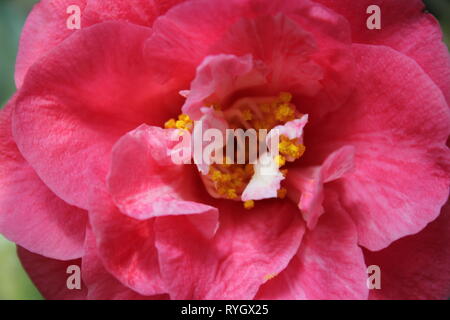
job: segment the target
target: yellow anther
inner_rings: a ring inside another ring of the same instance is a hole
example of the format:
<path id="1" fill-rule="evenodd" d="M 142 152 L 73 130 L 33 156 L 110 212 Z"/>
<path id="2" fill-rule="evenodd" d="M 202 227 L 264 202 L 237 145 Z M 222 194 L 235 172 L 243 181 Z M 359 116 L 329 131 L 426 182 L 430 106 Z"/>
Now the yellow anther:
<path id="1" fill-rule="evenodd" d="M 168 129 L 172 129 L 176 128 L 176 123 L 175 119 L 172 119 L 168 120 L 166 123 L 165 121 L 164 128 Z"/>
<path id="2" fill-rule="evenodd" d="M 235 129 L 244 127 L 258 130 L 263 129 L 272 130 L 275 126 L 282 125 L 299 117 L 299 113 L 292 101 L 292 94 L 285 92 L 281 92 L 278 96 L 266 97 L 254 101 L 238 103 L 230 107 L 230 110 L 226 110 L 220 114 L 224 116 L 230 128 Z M 209 193 L 214 197 L 239 201 L 255 172 L 254 164 L 249 163 L 243 164 L 233 164 L 236 153 L 228 159 L 224 152 L 223 162 L 211 164 L 205 185 Z M 280 136 L 279 153 L 273 160 L 278 167 L 283 176 L 287 176 L 288 170 L 283 168 L 286 164 L 299 158 L 303 155 L 305 148 L 300 139 L 290 139 L 284 135 Z M 186 115 L 180 115 L 177 120 L 172 119 L 166 122 L 165 127 L 184 129 L 183 131 L 192 129 L 194 122 Z M 277 198 L 282 199 L 287 198 L 287 190 L 281 187 L 277 192 Z M 243 201 L 243 207 L 246 209 L 252 209 L 255 205 L 255 200 Z M 219 110 L 220 108 L 219 104 L 211 101 L 203 105 Z M 277 275 L 267 275 L 269 279 Z M 246 157 L 247 161 L 251 157 Z"/>
<path id="3" fill-rule="evenodd" d="M 279 121 L 286 122 L 291 121 L 295 119 L 295 108 L 291 105 L 287 103 L 282 103 L 284 104 L 279 105 L 276 110 L 275 113 L 275 118 Z"/>
<path id="4" fill-rule="evenodd" d="M 247 109 L 242 112 L 243 119 L 246 121 L 251 121 L 253 118 L 253 112 L 252 114 L 251 110 Z"/>
<path id="5" fill-rule="evenodd" d="M 229 199 L 236 199 L 238 197 L 235 189 L 228 189 L 226 193 L 226 194 Z"/>
<path id="6" fill-rule="evenodd" d="M 281 136 L 281 141 L 279 144 L 279 152 L 283 155 L 287 157 L 291 161 L 298 159 L 303 155 L 305 151 L 305 147 L 304 145 L 297 142 L 297 139 L 293 139 L 291 140 L 285 136 Z"/>
<path id="7" fill-rule="evenodd" d="M 255 205 L 254 200 L 247 200 L 249 201 L 245 201 L 244 204 L 243 203 L 245 209 L 249 210 L 253 208 L 254 208 Z"/>
<path id="8" fill-rule="evenodd" d="M 291 102 L 292 98 L 292 94 L 288 92 L 281 92 L 279 96 L 279 100 L 284 103 L 288 103 Z"/>
<path id="9" fill-rule="evenodd" d="M 193 127 L 193 122 L 188 115 L 182 114 L 178 116 L 178 120 L 172 119 L 168 120 L 163 126 L 167 129 L 177 129 L 190 131 Z"/>
<path id="10" fill-rule="evenodd" d="M 285 198 L 287 193 L 287 189 L 283 188 L 280 188 L 277 192 L 278 198 L 283 199 Z"/>
<path id="11" fill-rule="evenodd" d="M 277 155 L 275 158 L 275 160 L 278 166 L 281 167 L 285 165 L 286 161 L 285 157 L 281 155 Z"/>
<path id="12" fill-rule="evenodd" d="M 220 181 L 221 177 L 222 177 L 222 173 L 221 172 L 217 170 L 213 170 L 210 174 L 211 179 L 215 182 Z"/>
<path id="13" fill-rule="evenodd" d="M 192 121 L 191 120 L 189 116 L 185 114 L 180 114 L 182 115 L 179 115 L 178 119 L 181 121 L 188 122 Z"/>

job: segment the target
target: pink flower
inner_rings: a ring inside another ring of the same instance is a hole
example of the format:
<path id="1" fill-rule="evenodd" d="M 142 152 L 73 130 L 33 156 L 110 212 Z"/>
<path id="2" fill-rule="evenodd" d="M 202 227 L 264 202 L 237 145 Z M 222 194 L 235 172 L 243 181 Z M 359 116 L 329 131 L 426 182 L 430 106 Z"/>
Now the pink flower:
<path id="1" fill-rule="evenodd" d="M 441 299 L 450 296 L 450 213 L 448 205 L 450 155 L 446 145 L 450 128 L 450 60 L 437 23 L 418 0 L 279 0 L 106 1 L 102 0 L 43 0 L 31 12 L 21 38 L 16 73 L 17 92 L 0 115 L 0 232 L 19 246 L 18 253 L 27 272 L 47 299 Z M 259 175 L 259 166 L 174 164 L 169 155 L 176 147 L 170 138 L 176 127 L 197 131 L 201 125 L 222 130 L 237 127 L 280 129 L 282 158 L 272 161 L 273 176 Z M 366 29 L 367 6 L 378 3 L 382 11 L 382 30 Z M 369 291 L 366 283 L 368 265 L 378 265 L 382 273 L 382 289 Z M 65 29 L 68 4 L 81 7 L 81 30 Z M 81 265 L 82 290 L 68 290 L 66 267 Z M 179 122 L 169 121 L 184 112 Z"/>

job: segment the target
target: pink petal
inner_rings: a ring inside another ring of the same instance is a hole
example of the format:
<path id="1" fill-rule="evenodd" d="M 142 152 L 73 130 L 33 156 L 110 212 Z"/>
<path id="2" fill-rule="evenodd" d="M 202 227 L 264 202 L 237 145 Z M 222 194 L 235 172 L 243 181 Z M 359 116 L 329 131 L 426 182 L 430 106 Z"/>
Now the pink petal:
<path id="1" fill-rule="evenodd" d="M 113 203 L 109 196 L 100 191 L 96 194 L 90 215 L 90 222 L 97 241 L 97 245 L 98 255 L 103 263 L 105 269 L 117 279 L 123 285 L 142 295 L 148 296 L 162 294 L 166 292 L 161 279 L 157 253 L 154 243 L 154 219 L 142 221 L 131 218 L 121 213 Z"/>
<path id="2" fill-rule="evenodd" d="M 227 137 L 226 130 L 229 128 L 222 112 L 209 107 L 204 107 L 199 111 L 202 115 L 199 121 L 195 121 L 192 133 L 192 139 L 190 147 L 190 151 L 192 154 L 193 161 L 197 167 L 198 171 L 205 175 L 209 173 L 210 164 L 212 163 L 211 159 L 205 158 L 203 152 L 210 142 L 204 140 L 204 134 L 210 129 L 214 129 L 218 130 L 222 133 L 222 137 Z M 225 144 L 225 140 L 217 144 L 214 151 L 222 149 Z M 197 144 L 203 148 L 197 148 Z"/>
<path id="3" fill-rule="evenodd" d="M 439 87 L 450 105 L 450 57 L 447 47 L 442 40 L 443 36 L 438 22 L 432 15 L 425 12 L 423 2 L 419 0 L 364 0 L 356 2 L 352 0 L 314 0 L 327 6 L 346 17 L 351 25 L 354 42 L 389 46 L 415 60 Z M 369 15 L 364 13 L 370 5 L 379 5 L 382 13 L 381 22 L 381 30 L 370 30 L 364 26 Z"/>
<path id="4" fill-rule="evenodd" d="M 268 199 L 273 198 L 277 198 L 277 192 L 281 187 L 281 181 L 285 179 L 283 175 L 280 171 L 279 166 L 275 159 L 268 153 L 261 155 L 254 166 L 254 173 L 250 181 L 246 187 L 241 197 L 242 201 Z"/>
<path id="5" fill-rule="evenodd" d="M 327 193 L 327 200 L 325 205 L 326 213 L 319 222 L 315 229 L 306 232 L 298 253 L 293 258 L 285 270 L 262 286 L 256 297 L 258 299 L 357 299 L 366 299 L 368 295 L 368 289 L 366 283 L 367 277 L 363 254 L 357 243 L 357 235 L 355 227 L 347 212 L 342 208 L 335 195 Z"/>
<path id="6" fill-rule="evenodd" d="M 146 69 L 146 62 L 142 55 L 142 43 L 150 34 L 149 29 L 128 24 L 108 22 L 79 31 L 33 66 L 19 94 L 13 120 L 13 136 L 22 154 L 45 183 L 61 198 L 70 204 L 88 209 L 88 198 L 89 190 L 103 186 L 106 176 L 112 147 L 119 137 L 144 122 L 160 125 L 176 112 L 178 98 L 176 94 L 168 95 L 165 89 L 152 83 L 150 70 Z"/>
<path id="7" fill-rule="evenodd" d="M 443 96 L 439 89 L 415 62 L 389 48 L 355 44 L 354 51 L 359 69 L 357 89 L 347 105 L 325 121 L 312 128 L 308 136 L 309 158 L 329 153 L 342 145 L 353 145 L 355 149 L 355 170 L 339 181 L 343 203 L 356 223 L 360 240 L 360 244 L 371 250 L 378 250 L 386 247 L 392 242 L 407 235 L 417 233 L 438 216 L 441 208 L 448 198 L 449 182 L 448 168 L 449 152 L 445 144 L 449 135 L 450 112 Z"/>
<path id="8" fill-rule="evenodd" d="M 317 50 L 313 36 L 288 17 L 282 14 L 276 15 L 264 15 L 251 19 L 242 19 L 230 27 L 224 38 L 214 50 L 218 52 L 223 52 L 238 55 L 252 55 L 256 61 L 261 61 L 269 70 L 268 77 L 271 89 L 276 93 L 284 90 L 293 91 L 303 96 L 312 96 L 322 89 L 320 82 L 323 78 L 323 69 L 313 61 L 312 56 Z"/>
<path id="9" fill-rule="evenodd" d="M 177 6 L 164 15 L 158 18 L 153 25 L 153 35 L 147 43 L 146 48 L 147 53 L 155 71 L 160 75 L 162 79 L 168 79 L 172 78 L 182 83 L 191 81 L 195 76 L 196 69 L 208 54 L 213 44 L 216 43 L 231 24 L 241 18 L 239 14 L 242 6 L 238 0 L 220 0 L 212 1 L 206 0 L 200 1 L 187 1 Z M 188 88 L 180 88 L 183 90 Z"/>
<path id="10" fill-rule="evenodd" d="M 153 1 L 141 0 L 117 0 L 113 1 L 95 0 L 43 0 L 35 5 L 27 20 L 21 36 L 16 68 L 16 84 L 19 89 L 22 86 L 25 76 L 28 70 L 34 63 L 47 54 L 67 38 L 78 31 L 67 28 L 67 21 L 71 15 L 66 11 L 69 6 L 75 5 L 80 8 L 81 26 L 82 29 L 106 21 L 122 21 L 150 27 L 158 16 L 165 13 L 168 9 L 185 0 L 157 0 Z"/>
<path id="11" fill-rule="evenodd" d="M 32 252 L 55 259 L 68 260 L 81 257 L 83 253 L 83 246 L 87 217 L 87 213 L 80 209 L 70 206 L 52 193 L 36 174 L 19 152 L 11 134 L 11 116 L 14 106 L 14 98 L 0 113 L 0 179 L 1 183 L 0 194 L 0 231 L 5 237 Z"/>
<path id="12" fill-rule="evenodd" d="M 156 245 L 158 249 L 161 273 L 172 299 L 252 299 L 262 283 L 266 282 L 268 277 L 279 272 L 285 268 L 292 257 L 297 252 L 304 230 L 304 226 L 296 208 L 288 202 L 271 201 L 260 204 L 264 210 L 257 210 L 247 211 L 242 208 L 242 204 L 228 201 L 219 201 L 220 217 L 220 227 L 213 241 L 208 241 L 198 235 L 189 224 L 186 224 L 183 217 L 165 217 L 157 218 L 155 223 Z"/>
<path id="13" fill-rule="evenodd" d="M 111 170 L 109 176 L 108 182 L 111 195 L 121 212 L 135 219 L 144 220 L 160 216 L 171 215 L 190 215 L 189 219 L 206 237 L 212 237 L 217 229 L 218 217 L 217 209 L 195 201 L 202 201 L 206 193 L 195 170 L 192 165 L 174 164 L 169 153 L 175 142 L 169 140 L 175 131 L 142 125 L 119 140 L 113 149 Z"/>
<path id="14" fill-rule="evenodd" d="M 270 140 L 272 137 L 272 133 L 276 132 L 272 130 L 277 130 L 277 133 L 279 136 L 283 135 L 290 139 L 298 139 L 299 143 L 303 143 L 303 132 L 304 128 L 308 122 L 309 115 L 305 115 L 298 119 L 285 123 L 287 124 L 277 126 L 272 129 L 267 138 L 267 145 L 270 145 Z"/>
<path id="15" fill-rule="evenodd" d="M 273 149 L 271 153 L 267 153 L 261 156 L 260 157 L 254 167 L 255 171 L 254 175 L 245 189 L 241 197 L 243 201 L 267 199 L 272 198 L 277 198 L 278 191 L 281 187 L 281 181 L 285 179 L 282 173 L 281 173 L 277 162 L 273 156 Z M 272 129 L 267 136 L 266 141 L 267 146 L 272 146 L 273 139 L 276 139 L 276 144 L 282 135 L 290 139 L 297 139 L 298 143 L 303 143 L 303 130 L 308 121 L 308 115 L 304 115 L 302 118 L 287 122 L 286 124 L 277 126 Z"/>
<path id="16" fill-rule="evenodd" d="M 303 94 L 299 100 L 305 113 L 313 113 L 319 116 L 340 106 L 348 97 L 353 85 L 352 80 L 354 65 L 350 47 L 351 41 L 348 24 L 341 16 L 322 6 L 309 1 L 294 1 L 290 0 L 272 1 L 203 0 L 186 2 L 174 8 L 165 15 L 158 18 L 154 24 L 154 32 L 147 44 L 146 49 L 156 74 L 163 80 L 174 78 L 180 86 L 194 77 L 196 68 L 207 55 L 224 53 L 240 56 L 249 54 L 261 60 L 272 73 L 273 83 L 279 86 L 272 90 L 279 90 L 284 79 L 295 80 L 294 93 Z M 309 34 L 318 42 L 315 50 Z M 312 96 L 323 84 L 323 90 Z M 321 66 L 326 71 L 322 77 Z"/>
<path id="17" fill-rule="evenodd" d="M 67 285 L 67 281 L 71 274 L 67 273 L 68 267 L 74 265 L 80 267 L 81 263 L 80 259 L 77 260 L 63 261 L 51 259 L 32 253 L 21 247 L 18 247 L 18 255 L 24 268 L 40 292 L 46 299 L 55 300 L 82 300 L 86 299 L 87 289 L 83 282 L 81 285 L 81 289 L 68 289 Z"/>
<path id="18" fill-rule="evenodd" d="M 189 94 L 182 109 L 183 113 L 188 114 L 193 120 L 199 120 L 203 115 L 201 108 L 205 106 L 205 101 L 209 101 L 213 103 L 222 103 L 233 94 L 238 91 L 252 87 L 259 86 L 266 81 L 261 71 L 257 70 L 252 58 L 250 55 L 239 57 L 232 55 L 227 55 L 221 54 L 214 56 L 207 56 L 197 68 L 197 74 L 191 85 Z"/>
<path id="19" fill-rule="evenodd" d="M 336 180 L 340 178 L 353 169 L 354 155 L 354 148 L 350 146 L 346 146 L 330 154 L 323 163 L 322 165 L 310 167 L 289 169 L 286 182 L 290 197 L 297 202 L 304 219 L 307 223 L 308 229 L 313 229 L 316 225 L 319 218 L 324 212 L 322 204 L 324 197 L 324 184 Z"/>
<path id="20" fill-rule="evenodd" d="M 370 299 L 423 299 L 427 300 L 434 299 L 448 299 L 450 295 L 450 244 L 450 206 L 448 202 L 443 208 L 440 216 L 419 233 L 406 237 L 395 242 L 388 247 L 378 252 L 365 251 L 367 265 L 379 265 L 381 272 L 381 290 L 371 290 Z"/>
<path id="21" fill-rule="evenodd" d="M 89 228 L 86 238 L 86 245 L 85 249 L 86 253 L 82 260 L 83 279 L 88 288 L 88 292 L 87 299 L 92 300 L 152 300 L 167 299 L 167 295 L 151 296 L 143 296 L 124 286 L 116 279 L 111 274 L 107 272 L 98 256 L 95 240 L 95 236 Z"/>

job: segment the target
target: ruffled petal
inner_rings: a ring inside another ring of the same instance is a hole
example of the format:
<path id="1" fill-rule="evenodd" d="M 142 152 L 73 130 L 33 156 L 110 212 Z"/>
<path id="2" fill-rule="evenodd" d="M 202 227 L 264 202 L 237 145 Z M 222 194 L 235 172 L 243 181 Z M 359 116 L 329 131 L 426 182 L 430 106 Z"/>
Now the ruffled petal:
<path id="1" fill-rule="evenodd" d="M 315 229 L 306 232 L 298 253 L 293 258 L 286 269 L 262 286 L 257 295 L 256 299 L 284 299 L 288 300 L 301 299 L 367 299 L 368 294 L 366 269 L 363 254 L 357 243 L 358 239 L 355 227 L 347 212 L 341 207 L 335 195 L 327 193 L 325 207 L 326 213 L 320 220 Z"/>
<path id="2" fill-rule="evenodd" d="M 388 46 L 414 59 L 439 87 L 446 98 L 448 104 L 450 104 L 450 55 L 447 47 L 443 41 L 443 35 L 438 21 L 431 14 L 426 13 L 423 1 L 419 0 L 362 0 L 358 1 L 348 0 L 316 0 L 346 17 L 351 25 L 353 41 L 357 43 L 371 44 Z M 366 27 L 366 21 L 370 15 L 365 12 L 370 5 L 378 5 L 381 10 L 381 30 L 371 30 Z"/>
<path id="3" fill-rule="evenodd" d="M 450 153 L 445 144 L 450 132 L 450 110 L 440 90 L 413 60 L 387 47 L 355 45 L 354 51 L 359 69 L 359 74 L 355 81 L 359 84 L 352 97 L 343 108 L 315 127 L 308 126 L 308 152 L 304 154 L 307 162 L 324 155 L 344 145 L 353 145 L 355 149 L 355 170 L 339 181 L 343 204 L 357 224 L 360 244 L 371 250 L 379 250 L 386 247 L 393 241 L 421 230 L 438 216 L 441 208 L 448 198 Z"/>
<path id="4" fill-rule="evenodd" d="M 240 56 L 250 54 L 265 65 L 269 72 L 274 91 L 291 89 L 297 95 L 305 113 L 320 116 L 339 107 L 348 97 L 354 84 L 352 83 L 354 64 L 351 49 L 350 29 L 345 19 L 327 8 L 309 1 L 298 1 L 286 0 L 269 2 L 265 1 L 218 0 L 213 2 L 206 0 L 198 0 L 183 3 L 155 21 L 153 34 L 147 43 L 146 50 L 156 73 L 163 79 L 175 78 L 179 86 L 193 78 L 197 67 L 207 55 L 224 53 Z M 296 84 L 288 89 L 287 79 Z M 269 92 L 270 88 L 266 88 L 266 94 L 277 94 L 280 92 Z"/>
<path id="5" fill-rule="evenodd" d="M 19 89 L 21 87 L 28 69 L 36 62 L 60 44 L 67 38 L 79 30 L 66 27 L 68 19 L 75 13 L 72 10 L 68 12 L 69 6 L 78 6 L 80 9 L 80 27 L 84 29 L 95 24 L 108 21 L 121 21 L 151 27 L 154 21 L 158 16 L 163 14 L 173 6 L 185 0 L 117 0 L 113 1 L 97 0 L 43 0 L 36 4 L 28 17 L 21 35 L 15 75 L 16 85 Z"/>
<path id="6" fill-rule="evenodd" d="M 103 263 L 105 269 L 125 286 L 131 289 L 141 295 L 149 296 L 162 294 L 166 293 L 162 280 L 158 261 L 158 257 L 154 242 L 154 219 L 150 219 L 142 221 L 131 218 L 121 213 L 113 203 L 109 195 L 98 191 L 93 199 L 92 209 L 89 213 L 91 226 L 96 238 L 98 255 Z"/>
<path id="7" fill-rule="evenodd" d="M 178 138 L 178 134 L 173 130 L 169 130 L 143 125 L 119 139 L 113 150 L 111 170 L 109 174 L 108 182 L 111 195 L 121 212 L 135 219 L 144 220 L 160 216 L 175 215 L 189 215 L 189 219 L 206 237 L 212 237 L 217 229 L 218 219 L 217 209 L 201 203 L 205 193 L 197 174 L 191 165 L 174 164 L 169 154 L 175 143 L 171 138 L 174 134 Z M 195 189 L 195 184 L 201 187 Z"/>
<path id="8" fill-rule="evenodd" d="M 324 212 L 323 206 L 324 194 L 324 184 L 336 180 L 340 178 L 353 169 L 354 161 L 354 149 L 351 145 L 339 149 L 328 156 L 322 165 L 310 167 L 290 169 L 287 176 L 286 183 L 289 197 L 297 203 L 309 229 L 313 229 L 316 225 L 319 218 Z"/>
<path id="9" fill-rule="evenodd" d="M 258 70 L 253 61 L 250 55 L 239 57 L 232 55 L 227 55 L 221 54 L 214 56 L 207 56 L 197 69 L 196 77 L 192 82 L 188 96 L 185 103 L 182 108 L 183 113 L 188 114 L 193 120 L 199 120 L 203 115 L 201 108 L 208 104 L 219 104 L 224 102 L 233 94 L 238 91 L 264 84 L 265 80 L 262 70 Z"/>
<path id="10" fill-rule="evenodd" d="M 98 255 L 94 235 L 89 228 L 86 237 L 85 254 L 82 260 L 82 273 L 84 282 L 88 288 L 87 299 L 92 300 L 159 300 L 168 299 L 167 295 L 143 296 L 124 286 L 110 274 L 106 271 Z"/>
<path id="11" fill-rule="evenodd" d="M 71 206 L 60 199 L 53 193 L 48 188 L 38 177 L 19 152 L 11 134 L 11 116 L 14 106 L 14 98 L 0 113 L 0 179 L 1 183 L 0 194 L 0 231 L 5 237 L 32 252 L 55 259 L 68 260 L 79 258 L 83 255 L 83 245 L 87 220 L 87 213 L 83 210 Z"/>
<path id="12" fill-rule="evenodd" d="M 440 216 L 419 233 L 406 237 L 395 242 L 388 247 L 378 252 L 365 251 L 367 265 L 376 265 L 380 267 L 381 275 L 381 290 L 371 290 L 370 299 L 411 299 L 415 300 L 446 299 L 450 298 L 450 245 L 450 206 L 448 202 L 443 208 Z"/>
<path id="13" fill-rule="evenodd" d="M 262 283 L 266 282 L 271 275 L 278 273 L 285 268 L 292 257 L 297 252 L 304 230 L 304 225 L 295 207 L 287 202 L 271 201 L 263 204 L 263 210 L 245 211 L 241 204 L 228 201 L 220 202 L 220 227 L 213 241 L 207 241 L 198 235 L 182 217 L 167 217 L 157 218 L 155 223 L 156 243 L 158 250 L 162 276 L 172 299 L 252 299 Z"/>
<path id="14" fill-rule="evenodd" d="M 150 70 L 146 69 L 146 62 L 142 55 L 142 45 L 150 33 L 149 29 L 129 24 L 113 22 L 106 22 L 77 32 L 50 54 L 46 56 L 32 67 L 26 81 L 19 94 L 13 120 L 13 132 L 14 138 L 22 154 L 45 183 L 59 197 L 71 204 L 88 210 L 88 195 L 90 190 L 104 186 L 112 147 L 121 136 L 144 122 L 161 125 L 166 120 L 177 112 L 177 104 L 181 101 L 176 94 L 168 95 L 165 89 L 152 83 Z"/>

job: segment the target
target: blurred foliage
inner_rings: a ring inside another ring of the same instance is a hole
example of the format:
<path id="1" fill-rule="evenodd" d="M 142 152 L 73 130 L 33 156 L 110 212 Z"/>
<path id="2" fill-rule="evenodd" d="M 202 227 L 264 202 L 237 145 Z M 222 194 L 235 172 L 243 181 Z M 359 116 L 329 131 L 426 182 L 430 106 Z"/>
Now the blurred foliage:
<path id="1" fill-rule="evenodd" d="M 15 91 L 14 78 L 15 57 L 16 57 L 20 33 L 26 18 L 33 5 L 39 1 L 36 0 L 0 0 L 0 104 L 2 107 Z M 16 255 L 15 245 L 0 236 L 0 300 L 5 299 L 40 299 L 42 298 L 33 285 L 24 271 Z M 425 0 L 428 10 L 432 13 L 439 19 L 446 34 L 445 39 L 446 43 L 450 46 L 450 0 Z"/>
<path id="2" fill-rule="evenodd" d="M 16 253 L 16 246 L 0 235 L 0 300 L 9 300 L 13 299 L 15 300 L 30 299 L 34 300 L 38 299 L 42 299 L 42 297 L 29 279 L 22 267 Z"/>

